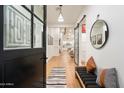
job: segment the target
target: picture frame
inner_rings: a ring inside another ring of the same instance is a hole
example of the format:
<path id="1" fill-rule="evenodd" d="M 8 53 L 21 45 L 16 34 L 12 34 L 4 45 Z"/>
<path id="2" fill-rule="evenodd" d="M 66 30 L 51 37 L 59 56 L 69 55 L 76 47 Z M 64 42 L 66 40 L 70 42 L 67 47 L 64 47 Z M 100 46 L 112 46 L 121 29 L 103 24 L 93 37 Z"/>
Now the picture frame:
<path id="1" fill-rule="evenodd" d="M 97 44 L 100 45 L 102 44 L 102 34 L 97 34 Z"/>
<path id="2" fill-rule="evenodd" d="M 96 35 L 95 35 L 91 37 L 92 39 L 92 44 L 95 45 L 96 45 Z"/>
<path id="3" fill-rule="evenodd" d="M 48 45 L 53 45 L 53 37 L 48 34 Z"/>

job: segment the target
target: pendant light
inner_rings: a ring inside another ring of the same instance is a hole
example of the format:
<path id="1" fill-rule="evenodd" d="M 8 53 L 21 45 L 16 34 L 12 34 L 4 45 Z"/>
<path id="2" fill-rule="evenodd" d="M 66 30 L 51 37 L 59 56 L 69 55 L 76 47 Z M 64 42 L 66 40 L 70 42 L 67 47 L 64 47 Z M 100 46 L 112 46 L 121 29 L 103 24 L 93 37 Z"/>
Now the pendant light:
<path id="1" fill-rule="evenodd" d="M 64 22 L 64 19 L 62 13 L 62 5 L 59 5 L 59 10 L 60 10 L 58 18 L 58 22 Z"/>

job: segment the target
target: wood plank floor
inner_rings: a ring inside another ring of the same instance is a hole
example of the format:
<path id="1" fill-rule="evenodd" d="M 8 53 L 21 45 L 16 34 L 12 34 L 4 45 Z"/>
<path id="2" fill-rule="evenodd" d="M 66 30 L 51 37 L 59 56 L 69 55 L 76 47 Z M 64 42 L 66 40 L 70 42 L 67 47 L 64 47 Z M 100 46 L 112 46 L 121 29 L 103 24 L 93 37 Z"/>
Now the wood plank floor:
<path id="1" fill-rule="evenodd" d="M 61 53 L 59 56 L 55 56 L 51 58 L 47 64 L 47 73 L 46 73 L 48 78 L 49 74 L 50 76 L 50 72 L 53 67 L 65 67 L 66 69 L 66 79 L 67 87 L 70 88 L 80 88 L 81 87 L 78 81 L 75 77 L 75 68 L 76 64 L 74 63 L 74 59 L 70 57 L 71 56 L 67 53 L 69 52 L 64 51 L 66 52 Z"/>

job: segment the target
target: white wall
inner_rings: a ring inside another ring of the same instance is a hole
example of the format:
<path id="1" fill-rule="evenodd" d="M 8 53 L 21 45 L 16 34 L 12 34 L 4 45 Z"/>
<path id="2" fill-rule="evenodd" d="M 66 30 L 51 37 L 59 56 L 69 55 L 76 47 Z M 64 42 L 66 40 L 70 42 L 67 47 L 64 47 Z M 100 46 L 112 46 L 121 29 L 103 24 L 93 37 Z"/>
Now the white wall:
<path id="1" fill-rule="evenodd" d="M 59 37 L 60 35 L 59 34 L 60 33 L 60 29 L 56 27 L 48 27 L 47 35 L 48 34 L 53 37 L 53 45 L 48 45 L 48 42 L 47 42 L 47 57 L 48 57 L 48 60 L 47 61 L 49 61 L 53 56 L 58 56 L 59 55 Z M 48 35 L 47 36 L 48 37 Z M 48 39 L 48 38 L 47 39 Z M 47 41 L 48 41 L 48 40 Z"/>
<path id="2" fill-rule="evenodd" d="M 86 45 L 87 51 L 86 60 L 91 56 L 93 56 L 98 67 L 98 69 L 101 68 L 106 68 L 115 67 L 117 69 L 119 81 L 120 87 L 124 87 L 124 40 L 123 42 L 124 36 L 124 6 L 85 6 L 82 15 L 86 14 L 86 25 L 87 31 L 86 35 L 87 41 L 87 47 Z M 90 30 L 92 26 L 96 19 L 98 13 L 99 15 L 100 13 L 100 19 L 102 19 L 106 21 L 108 25 L 109 29 L 109 36 L 108 40 L 106 44 L 103 48 L 99 49 L 97 49 L 93 48 L 90 42 Z"/>
<path id="3" fill-rule="evenodd" d="M 82 23 L 80 23 L 79 30 L 79 66 L 80 66 L 84 65 L 81 63 L 84 63 L 86 59 L 86 51 L 87 53 L 86 48 L 86 42 L 87 44 L 86 37 L 86 33 L 82 33 Z M 84 20 L 83 23 L 85 23 Z"/>

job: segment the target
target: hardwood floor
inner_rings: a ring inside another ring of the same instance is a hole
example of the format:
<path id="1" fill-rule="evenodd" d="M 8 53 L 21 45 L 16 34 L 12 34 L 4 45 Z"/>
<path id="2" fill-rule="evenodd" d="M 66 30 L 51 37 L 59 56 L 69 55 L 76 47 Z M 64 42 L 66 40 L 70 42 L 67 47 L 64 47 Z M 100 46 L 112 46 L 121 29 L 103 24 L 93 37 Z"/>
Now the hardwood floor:
<path id="1" fill-rule="evenodd" d="M 78 81 L 75 77 L 75 68 L 76 64 L 74 63 L 74 59 L 70 57 L 70 54 L 69 56 L 68 51 L 67 53 L 66 51 L 62 53 L 58 56 L 53 56 L 55 57 L 51 58 L 52 59 L 48 61 L 50 62 L 47 63 L 47 74 L 46 72 L 48 78 L 48 75 L 50 75 L 50 72 L 53 67 L 65 67 L 66 69 L 66 79 L 67 87 L 70 88 L 80 88 L 81 87 Z"/>

